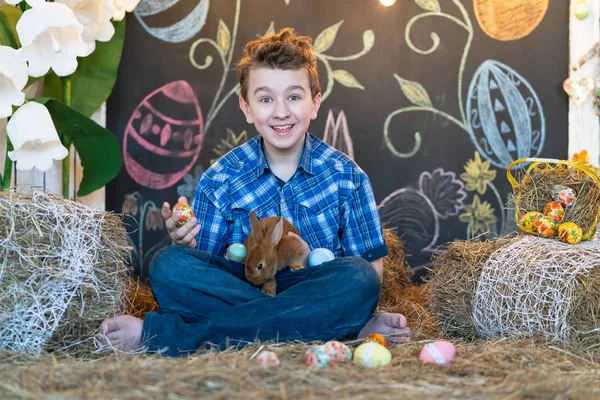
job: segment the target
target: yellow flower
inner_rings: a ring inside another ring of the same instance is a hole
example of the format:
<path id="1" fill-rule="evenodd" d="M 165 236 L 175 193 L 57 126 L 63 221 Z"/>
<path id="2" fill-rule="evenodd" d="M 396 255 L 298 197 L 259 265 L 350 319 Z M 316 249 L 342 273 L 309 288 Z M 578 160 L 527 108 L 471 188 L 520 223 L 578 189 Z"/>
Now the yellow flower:
<path id="1" fill-rule="evenodd" d="M 461 179 L 466 182 L 466 190 L 471 191 L 475 190 L 481 195 L 485 194 L 487 186 L 487 183 L 493 181 L 496 176 L 496 170 L 490 170 L 490 161 L 482 162 L 481 158 L 478 152 L 476 151 L 474 160 L 468 160 L 465 166 L 464 165 L 465 172 L 460 175 Z"/>
<path id="2" fill-rule="evenodd" d="M 572 161 L 584 164 L 589 164 L 589 155 L 587 150 L 583 150 L 579 152 L 574 154 L 572 160 Z"/>
<path id="3" fill-rule="evenodd" d="M 226 139 L 221 139 L 221 141 L 216 147 L 213 151 L 219 157 L 210 160 L 210 164 L 214 163 L 221 157 L 233 149 L 244 143 L 248 140 L 248 136 L 246 130 L 242 131 L 239 135 L 236 135 L 231 129 L 227 128 L 227 135 Z"/>
<path id="4" fill-rule="evenodd" d="M 494 210 L 487 201 L 481 202 L 479 196 L 475 195 L 472 204 L 463 206 L 466 212 L 459 215 L 460 221 L 471 224 L 471 233 L 473 237 L 480 233 L 484 234 L 490 232 L 494 223 L 496 223 L 497 219 L 494 214 Z"/>

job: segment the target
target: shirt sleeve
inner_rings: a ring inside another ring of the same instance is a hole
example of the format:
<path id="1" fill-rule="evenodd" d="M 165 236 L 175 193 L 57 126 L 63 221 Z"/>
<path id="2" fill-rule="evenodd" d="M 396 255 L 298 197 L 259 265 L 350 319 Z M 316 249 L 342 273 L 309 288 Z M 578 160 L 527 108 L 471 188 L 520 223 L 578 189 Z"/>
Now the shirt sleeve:
<path id="1" fill-rule="evenodd" d="M 348 199 L 342 206 L 343 212 L 342 219 L 344 226 L 341 237 L 342 246 L 346 255 L 351 256 L 360 256 L 369 261 L 377 260 L 387 255 L 388 251 L 385 243 L 382 226 L 377 208 L 371 183 L 365 173 L 360 175 L 360 184 Z"/>
<path id="2" fill-rule="evenodd" d="M 200 230 L 196 238 L 197 242 L 197 249 L 206 251 L 212 254 L 221 256 L 225 253 L 226 247 L 226 240 L 228 233 L 228 224 L 226 219 L 221 211 L 207 195 L 204 191 L 210 191 L 210 188 L 203 187 L 202 180 L 198 184 L 192 204 L 192 208 L 200 226 Z"/>

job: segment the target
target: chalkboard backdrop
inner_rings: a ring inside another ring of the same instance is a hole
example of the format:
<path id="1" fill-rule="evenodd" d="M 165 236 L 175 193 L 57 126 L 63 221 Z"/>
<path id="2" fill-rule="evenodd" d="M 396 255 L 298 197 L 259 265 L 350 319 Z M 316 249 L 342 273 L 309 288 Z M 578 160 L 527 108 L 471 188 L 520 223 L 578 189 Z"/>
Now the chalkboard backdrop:
<path id="1" fill-rule="evenodd" d="M 238 106 L 238 83 L 234 68 L 245 42 L 287 26 L 315 39 L 323 97 L 319 116 L 309 131 L 350 155 L 371 178 L 383 221 L 403 236 L 409 263 L 420 277 L 438 247 L 448 241 L 506 233 L 514 230 L 514 218 L 505 209 L 510 190 L 504 171 L 513 159 L 533 156 L 567 158 L 567 98 L 560 89 L 568 67 L 568 2 L 541 0 L 398 0 L 392 7 L 385 7 L 375 0 L 197 0 L 177 1 L 143 0 L 127 21 L 125 49 L 116 86 L 108 102 L 107 124 L 121 142 L 126 166 L 107 189 L 107 209 L 125 213 L 136 272 L 146 277 L 148 264 L 155 251 L 169 242 L 159 211 L 163 200 L 173 204 L 179 195 L 192 196 L 199 176 L 216 158 L 255 135 L 254 127 L 247 124 Z"/>

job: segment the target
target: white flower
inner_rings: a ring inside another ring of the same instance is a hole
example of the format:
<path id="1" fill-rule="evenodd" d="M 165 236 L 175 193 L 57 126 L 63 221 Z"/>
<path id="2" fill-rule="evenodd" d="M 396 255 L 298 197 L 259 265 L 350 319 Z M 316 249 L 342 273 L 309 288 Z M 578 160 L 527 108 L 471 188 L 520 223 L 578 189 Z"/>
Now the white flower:
<path id="1" fill-rule="evenodd" d="M 125 16 L 125 12 L 132 12 L 141 0 L 112 0 L 113 6 L 114 11 L 112 17 L 116 21 L 121 21 Z"/>
<path id="2" fill-rule="evenodd" d="M 26 171 L 35 167 L 40 171 L 46 171 L 51 168 L 54 160 L 61 160 L 67 156 L 68 151 L 62 144 L 48 110 L 45 106 L 36 102 L 30 102 L 20 107 L 12 116 L 6 127 L 7 133 L 14 148 L 14 151 L 8 151 L 8 157 L 13 161 L 17 161 L 16 169 L 20 171 Z"/>
<path id="3" fill-rule="evenodd" d="M 67 5 L 74 13 L 79 23 L 83 25 L 84 29 L 82 33 L 82 40 L 92 46 L 92 52 L 95 48 L 95 41 L 107 42 L 111 39 L 115 32 L 114 26 L 111 22 L 112 13 L 109 11 L 113 0 L 55 0 L 56 3 L 61 3 Z"/>
<path id="4" fill-rule="evenodd" d="M 51 67 L 58 76 L 65 76 L 72 74 L 77 69 L 77 57 L 84 57 L 90 54 L 93 50 L 90 45 L 85 43 L 82 38 L 83 26 L 78 21 L 72 10 L 64 4 L 45 2 L 25 11 L 17 23 L 16 28 L 22 47 L 17 50 L 17 56 L 29 62 L 29 76 L 38 77 L 45 75 Z"/>
<path id="5" fill-rule="evenodd" d="M 5 118 L 12 115 L 12 105 L 19 106 L 24 102 L 25 96 L 22 91 L 26 84 L 28 79 L 28 69 L 26 63 L 16 58 L 16 50 L 8 46 L 0 46 L 0 118 Z"/>

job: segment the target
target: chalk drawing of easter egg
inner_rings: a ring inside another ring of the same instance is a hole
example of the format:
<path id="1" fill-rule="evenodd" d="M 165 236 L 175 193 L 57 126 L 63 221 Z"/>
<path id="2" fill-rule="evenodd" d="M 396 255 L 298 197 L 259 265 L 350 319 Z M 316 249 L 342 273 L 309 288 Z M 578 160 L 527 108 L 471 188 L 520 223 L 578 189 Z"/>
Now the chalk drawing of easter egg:
<path id="1" fill-rule="evenodd" d="M 127 172 L 134 181 L 143 186 L 153 189 L 164 189 L 172 186 L 180 180 L 195 164 L 201 150 L 204 135 L 203 120 L 201 109 L 192 88 L 186 81 L 181 80 L 172 82 L 154 91 L 144 98 L 134 111 L 127 124 L 123 140 L 123 148 L 124 162 Z"/>
<path id="2" fill-rule="evenodd" d="M 408 188 L 401 188 L 388 196 L 380 203 L 379 210 L 382 222 L 397 228 L 397 232 L 404 242 L 404 249 L 408 264 L 414 269 L 418 269 L 429 264 L 432 253 L 432 247 L 437 241 L 439 234 L 439 222 L 434 205 L 428 197 L 421 193 Z"/>
<path id="3" fill-rule="evenodd" d="M 490 37 L 500 41 L 510 41 L 517 40 L 526 36 L 536 29 L 543 19 L 548 8 L 549 0 L 473 0 L 474 12 L 481 29 Z"/>
<path id="4" fill-rule="evenodd" d="M 541 103 L 532 86 L 514 70 L 503 63 L 493 60 L 486 60 L 477 69 L 470 83 L 467 101 L 467 112 L 470 137 L 479 152 L 496 167 L 505 168 L 514 160 L 522 158 L 538 156 L 543 146 L 545 138 L 545 120 Z"/>
<path id="5" fill-rule="evenodd" d="M 154 16 L 173 8 L 178 16 L 181 13 L 176 6 L 180 3 L 180 5 L 185 5 L 188 1 L 172 0 L 142 0 L 134 10 L 134 14 L 139 22 L 146 31 L 153 36 L 163 41 L 174 43 L 181 43 L 194 37 L 205 25 L 210 3 L 210 0 L 200 0 L 197 4 L 187 15 L 171 25 L 152 27 L 147 24 L 144 18 Z M 162 20 L 169 20 L 163 13 Z"/>

